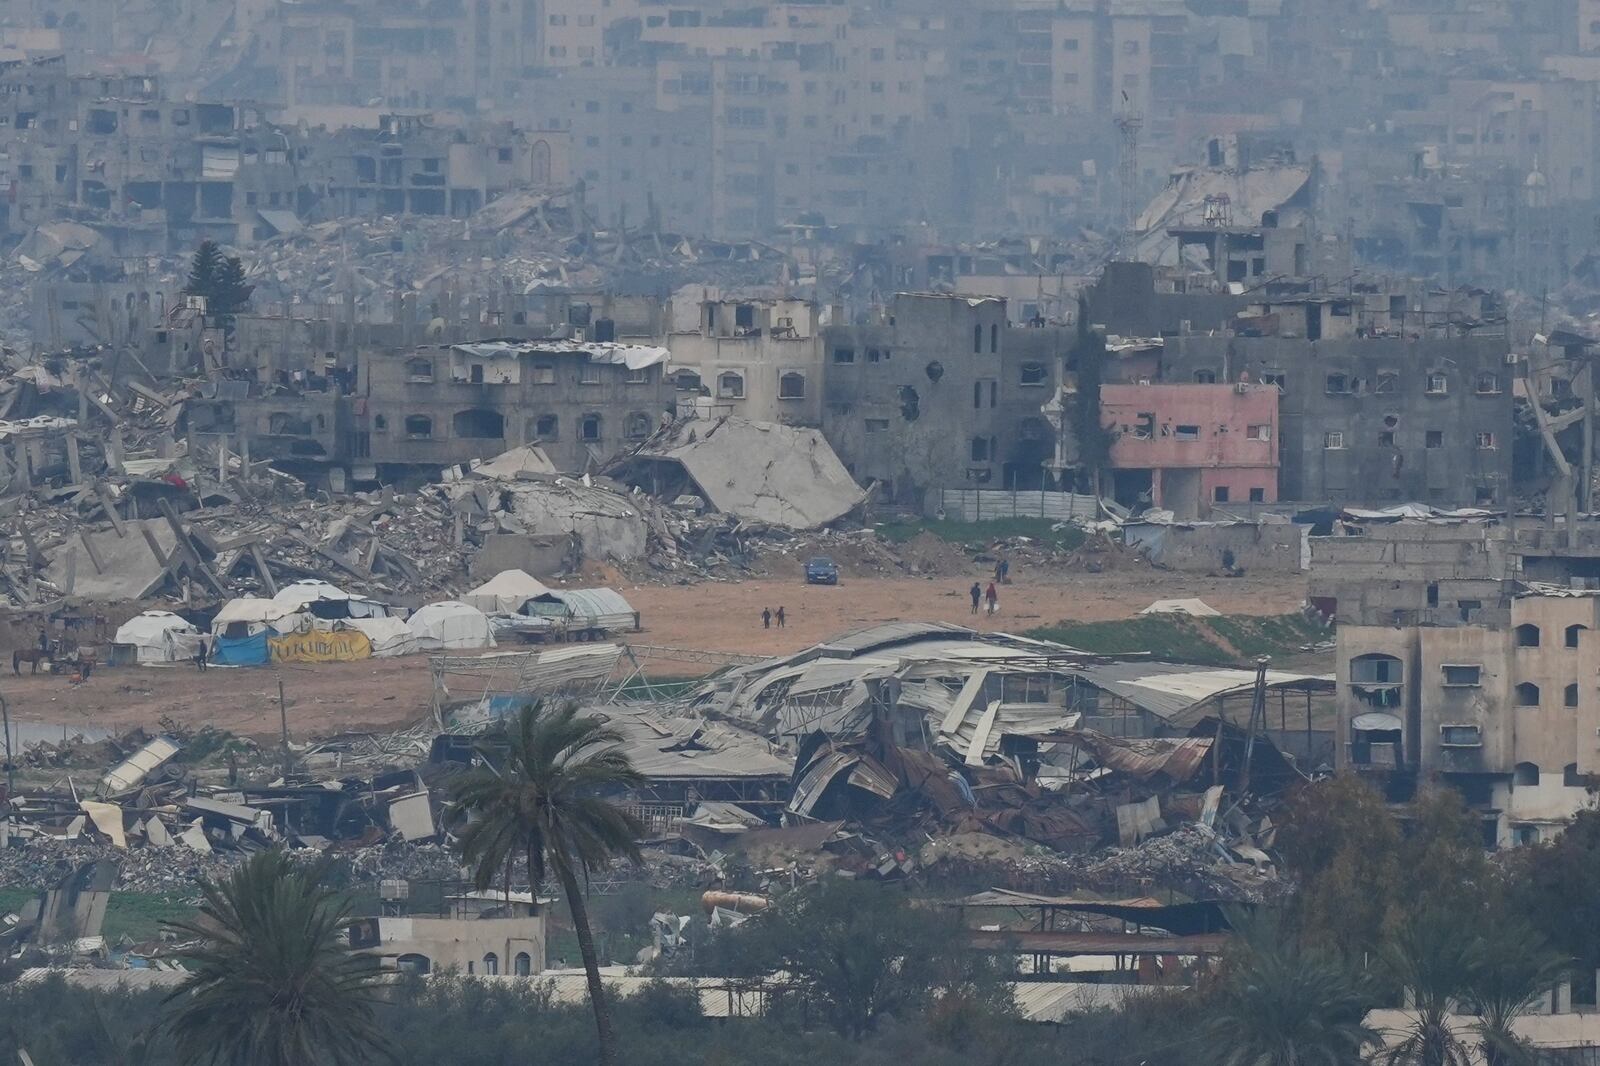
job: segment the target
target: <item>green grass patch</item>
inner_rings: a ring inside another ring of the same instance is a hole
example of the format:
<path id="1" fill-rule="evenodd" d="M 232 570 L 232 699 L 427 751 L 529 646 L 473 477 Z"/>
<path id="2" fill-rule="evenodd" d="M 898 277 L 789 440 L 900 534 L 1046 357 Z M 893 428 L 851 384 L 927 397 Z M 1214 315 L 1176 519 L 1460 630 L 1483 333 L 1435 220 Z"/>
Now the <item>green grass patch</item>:
<path id="1" fill-rule="evenodd" d="M 1059 529 L 1051 528 L 1057 523 L 1050 519 L 1016 517 L 974 522 L 941 521 L 929 519 L 888 522 L 873 527 L 878 536 L 891 543 L 902 544 L 925 532 L 943 540 L 971 548 L 983 548 L 998 540 L 1019 537 L 1026 537 L 1063 551 L 1071 551 L 1082 545 L 1087 535 L 1082 529 L 1073 525 L 1064 525 Z"/>
<path id="2" fill-rule="evenodd" d="M 1064 622 L 1027 631 L 1024 636 L 1062 643 L 1083 651 L 1108 655 L 1147 653 L 1158 659 L 1221 665 L 1233 662 L 1232 658 L 1193 617 L 1177 615 L 1151 615 L 1116 621 L 1084 622 Z"/>
<path id="3" fill-rule="evenodd" d="M 102 932 L 108 942 L 114 943 L 125 935 L 135 941 L 155 939 L 159 934 L 163 922 L 188 919 L 196 913 L 196 908 L 191 904 L 158 894 L 125 892 L 113 892 L 108 904 Z M 0 914 L 17 912 L 39 895 L 37 890 L 0 887 Z"/>
<path id="4" fill-rule="evenodd" d="M 1278 616 L 1263 617 L 1245 616 L 1223 616 L 1201 620 L 1218 633 L 1247 660 L 1262 655 L 1278 658 L 1299 653 L 1302 647 L 1331 639 L 1329 631 L 1299 612 Z"/>
<path id="5" fill-rule="evenodd" d="M 1246 665 L 1260 654 L 1279 658 L 1298 654 L 1302 646 L 1329 639 L 1326 630 L 1297 613 L 1279 616 L 1225 616 L 1198 618 L 1185 615 L 1149 615 L 1114 621 L 1088 622 L 1065 622 L 1028 630 L 1025 636 L 1059 642 L 1084 651 L 1108 655 L 1146 653 L 1157 659 L 1212 665 Z"/>

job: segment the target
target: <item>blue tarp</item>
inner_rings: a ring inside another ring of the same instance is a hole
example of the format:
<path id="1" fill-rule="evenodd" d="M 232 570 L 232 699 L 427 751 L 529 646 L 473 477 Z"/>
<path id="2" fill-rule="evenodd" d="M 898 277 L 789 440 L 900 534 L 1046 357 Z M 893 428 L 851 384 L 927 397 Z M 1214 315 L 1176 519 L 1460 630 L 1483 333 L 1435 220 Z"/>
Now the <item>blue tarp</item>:
<path id="1" fill-rule="evenodd" d="M 263 665 L 269 662 L 268 634 L 265 630 L 255 635 L 241 638 L 217 638 L 211 650 L 210 661 L 219 665 Z"/>

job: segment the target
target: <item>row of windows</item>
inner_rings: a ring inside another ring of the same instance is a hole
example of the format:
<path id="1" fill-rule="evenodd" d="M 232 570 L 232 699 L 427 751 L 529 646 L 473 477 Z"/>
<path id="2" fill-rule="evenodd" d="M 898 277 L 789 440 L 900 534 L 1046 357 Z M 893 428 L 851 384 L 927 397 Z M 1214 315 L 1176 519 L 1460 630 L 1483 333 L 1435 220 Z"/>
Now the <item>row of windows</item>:
<path id="1" fill-rule="evenodd" d="M 1332 395 L 1358 395 L 1366 391 L 1366 379 L 1342 373 L 1329 373 L 1325 380 L 1325 393 Z M 1475 381 L 1475 392 L 1480 395 L 1499 395 L 1502 391 L 1501 375 L 1491 372 L 1484 372 L 1477 375 Z M 1394 371 L 1379 371 L 1373 383 L 1372 391 L 1375 395 L 1398 392 L 1400 374 Z M 1425 392 L 1430 395 L 1447 395 L 1449 390 L 1448 374 L 1438 371 L 1430 371 L 1425 378 Z M 1196 371 L 1196 379 L 1200 380 L 1201 374 L 1209 374 L 1214 381 L 1214 374 L 1209 371 Z"/>
<path id="2" fill-rule="evenodd" d="M 476 409 L 457 413 L 452 420 L 453 437 L 469 439 L 500 439 L 504 437 L 504 417 L 495 412 Z M 560 418 L 555 413 L 546 413 L 527 420 L 525 438 L 530 440 L 553 441 L 560 438 Z M 402 424 L 402 433 L 410 439 L 425 440 L 434 438 L 434 420 L 428 415 L 415 414 L 404 417 Z M 649 414 L 639 411 L 628 413 L 625 420 L 625 438 L 637 440 L 648 437 L 655 426 Z M 578 418 L 578 440 L 595 443 L 603 438 L 603 416 L 592 411 Z M 374 415 L 372 427 L 374 433 L 388 433 L 389 427 L 387 415 Z"/>
<path id="3" fill-rule="evenodd" d="M 1324 434 L 1324 442 L 1323 446 L 1325 450 L 1342 450 L 1347 448 L 1345 431 L 1329 431 Z M 1491 450 L 1497 447 L 1495 433 L 1483 431 L 1474 434 L 1475 447 L 1481 450 Z M 1442 449 L 1444 436 L 1442 430 L 1426 430 L 1425 435 L 1425 448 L 1430 449 Z M 1382 447 L 1395 447 L 1395 433 L 1391 431 L 1379 431 L 1377 444 Z"/>
<path id="4" fill-rule="evenodd" d="M 432 383 L 435 379 L 435 368 L 433 360 L 421 357 L 408 359 L 405 370 L 408 383 Z M 530 364 L 527 380 L 538 385 L 557 384 L 557 368 L 555 362 L 543 361 Z M 601 384 L 603 380 L 603 367 L 608 365 L 585 360 L 579 364 L 579 384 Z M 651 379 L 650 367 L 625 369 L 624 382 L 630 384 L 649 384 Z M 486 372 L 483 364 L 475 363 L 468 366 L 466 378 L 460 380 L 472 383 L 485 383 Z"/>

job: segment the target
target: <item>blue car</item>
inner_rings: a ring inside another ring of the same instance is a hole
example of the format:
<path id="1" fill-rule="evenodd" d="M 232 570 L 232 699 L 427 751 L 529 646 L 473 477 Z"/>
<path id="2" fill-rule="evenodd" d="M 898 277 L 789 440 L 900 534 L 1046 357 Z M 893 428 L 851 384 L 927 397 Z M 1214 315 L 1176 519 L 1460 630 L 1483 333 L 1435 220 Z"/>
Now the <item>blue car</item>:
<path id="1" fill-rule="evenodd" d="M 839 581 L 839 572 L 837 566 L 829 557 L 814 557 L 805 564 L 805 579 L 807 584 L 816 584 L 837 585 Z"/>

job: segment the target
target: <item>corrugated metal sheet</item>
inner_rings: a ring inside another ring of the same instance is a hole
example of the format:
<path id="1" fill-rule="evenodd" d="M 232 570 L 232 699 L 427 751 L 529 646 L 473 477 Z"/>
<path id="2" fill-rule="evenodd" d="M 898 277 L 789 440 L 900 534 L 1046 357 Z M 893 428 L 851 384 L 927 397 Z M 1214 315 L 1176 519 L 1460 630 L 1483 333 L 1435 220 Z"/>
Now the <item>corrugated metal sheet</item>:
<path id="1" fill-rule="evenodd" d="M 1098 499 L 1094 496 L 1060 492 L 991 490 L 977 489 L 945 489 L 940 491 L 940 504 L 948 520 L 966 522 L 1019 517 L 1032 517 L 1060 521 L 1074 519 L 1094 522 L 1100 517 Z"/>
<path id="2" fill-rule="evenodd" d="M 1253 670 L 1202 667 L 1190 665 L 1154 662 L 1126 662 L 1121 663 L 1087 664 L 1074 670 L 1092 684 L 1160 717 L 1173 722 L 1217 696 L 1250 692 L 1256 677 Z M 1327 677 L 1270 670 L 1265 678 L 1269 688 L 1308 685 L 1317 690 L 1333 691 L 1333 680 Z"/>

